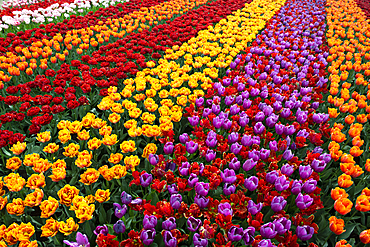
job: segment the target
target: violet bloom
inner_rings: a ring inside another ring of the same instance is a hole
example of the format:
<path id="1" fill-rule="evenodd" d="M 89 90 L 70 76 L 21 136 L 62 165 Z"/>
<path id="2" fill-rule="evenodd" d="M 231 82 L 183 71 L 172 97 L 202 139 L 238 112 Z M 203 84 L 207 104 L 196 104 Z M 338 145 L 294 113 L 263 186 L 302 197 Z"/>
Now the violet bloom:
<path id="1" fill-rule="evenodd" d="M 190 216 L 187 221 L 187 229 L 192 232 L 196 232 L 199 228 L 202 222 L 200 219 L 197 219 L 192 216 Z"/>
<path id="2" fill-rule="evenodd" d="M 241 150 L 243 146 L 238 143 L 233 143 L 230 148 L 230 151 L 236 155 L 239 154 L 239 153 Z"/>
<path id="3" fill-rule="evenodd" d="M 124 233 L 126 229 L 126 228 L 123 221 L 122 220 L 118 220 L 113 226 L 113 229 L 116 234 Z"/>
<path id="4" fill-rule="evenodd" d="M 228 235 L 229 242 L 230 241 L 236 242 L 241 240 L 243 236 L 243 232 L 244 233 L 242 228 L 240 226 L 239 228 L 235 226 L 232 226 L 229 230 L 227 235 Z"/>
<path id="5" fill-rule="evenodd" d="M 181 134 L 179 137 L 180 142 L 184 144 L 185 143 L 189 140 L 189 137 L 187 133 L 183 133 L 185 134 Z"/>
<path id="6" fill-rule="evenodd" d="M 314 159 L 311 164 L 311 166 L 315 171 L 316 172 L 321 172 L 325 169 L 326 165 L 325 161 L 324 160 L 320 160 Z"/>
<path id="7" fill-rule="evenodd" d="M 153 177 L 152 174 L 145 173 L 141 175 L 140 178 L 140 182 L 142 187 L 148 187 L 151 183 L 153 181 Z"/>
<path id="8" fill-rule="evenodd" d="M 288 177 L 292 175 L 294 171 L 294 170 L 293 166 L 288 164 L 286 164 L 282 166 L 281 171 L 284 174 Z"/>
<path id="9" fill-rule="evenodd" d="M 143 228 L 146 230 L 155 228 L 157 224 L 157 218 L 153 215 L 150 216 L 146 215 L 145 214 L 143 221 Z"/>
<path id="10" fill-rule="evenodd" d="M 154 166 L 158 164 L 159 160 L 159 156 L 155 154 L 149 154 L 149 155 L 148 159 L 150 164 Z"/>
<path id="11" fill-rule="evenodd" d="M 241 144 L 244 146 L 251 146 L 253 144 L 252 139 L 253 138 L 249 135 L 243 135 L 243 136 L 241 140 Z"/>
<path id="12" fill-rule="evenodd" d="M 127 207 L 126 204 L 123 204 L 122 206 L 118 203 L 113 203 L 114 211 L 115 211 L 115 215 L 117 218 L 121 218 L 125 215 L 127 211 Z"/>
<path id="13" fill-rule="evenodd" d="M 307 225 L 303 225 L 305 226 L 298 226 L 296 230 L 296 233 L 297 237 L 303 241 L 307 241 L 307 240 L 311 239 L 314 233 L 314 228 Z"/>
<path id="14" fill-rule="evenodd" d="M 220 175 L 222 179 L 222 180 L 224 183 L 228 183 L 233 184 L 236 180 L 237 179 L 235 173 L 235 171 L 231 169 L 228 169 L 228 168 L 223 171 L 222 170 Z"/>
<path id="15" fill-rule="evenodd" d="M 208 246 L 208 242 L 207 238 L 201 238 L 200 234 L 199 233 L 195 233 L 193 236 L 193 242 L 194 246 L 200 247 L 204 247 Z"/>
<path id="16" fill-rule="evenodd" d="M 222 122 L 222 128 L 226 130 L 230 129 L 232 124 L 232 121 L 228 119 L 224 119 L 226 120 L 221 120 Z"/>
<path id="17" fill-rule="evenodd" d="M 288 161 L 292 159 L 294 156 L 291 150 L 287 149 L 288 150 L 285 150 L 283 154 L 283 158 Z"/>
<path id="18" fill-rule="evenodd" d="M 190 125 L 195 126 L 199 124 L 199 117 L 198 116 L 194 116 L 192 117 L 188 117 L 188 118 Z"/>
<path id="19" fill-rule="evenodd" d="M 195 153 L 198 149 L 198 144 L 193 141 L 189 141 L 187 142 L 186 143 L 186 149 L 189 154 L 191 154 Z"/>
<path id="20" fill-rule="evenodd" d="M 195 104 L 197 107 L 201 107 L 204 103 L 204 99 L 205 98 L 201 97 L 196 99 Z"/>
<path id="21" fill-rule="evenodd" d="M 311 178 L 312 179 L 307 180 L 304 184 L 302 188 L 304 192 L 310 194 L 308 193 L 312 193 L 315 190 L 317 185 L 317 181 Z"/>
<path id="22" fill-rule="evenodd" d="M 287 135 L 293 135 L 295 132 L 296 131 L 294 125 L 290 125 L 286 127 L 285 126 L 284 133 Z"/>
<path id="23" fill-rule="evenodd" d="M 77 232 L 76 237 L 76 242 L 71 242 L 67 240 L 65 240 L 62 242 L 69 246 L 74 247 L 79 247 L 81 246 L 86 247 L 90 247 L 90 242 L 89 244 L 88 237 L 86 235 L 79 232 Z"/>
<path id="24" fill-rule="evenodd" d="M 249 122 L 249 118 L 246 116 L 242 117 L 240 117 L 238 121 L 239 121 L 239 125 L 242 127 L 245 127 Z"/>
<path id="25" fill-rule="evenodd" d="M 281 135 L 284 133 L 284 128 L 285 126 L 281 124 L 275 124 L 275 128 L 276 134 Z"/>
<path id="26" fill-rule="evenodd" d="M 243 239 L 245 245 L 249 245 L 253 243 L 254 239 L 255 232 L 255 228 L 253 227 L 249 227 L 243 231 L 243 235 L 242 239 Z"/>
<path id="27" fill-rule="evenodd" d="M 105 225 L 101 226 L 97 226 L 95 230 L 94 229 L 94 234 L 98 236 L 99 234 L 103 234 L 104 236 L 108 236 L 107 235 L 109 231 L 107 226 Z"/>
<path id="28" fill-rule="evenodd" d="M 279 118 L 277 115 L 273 114 L 266 119 L 266 123 L 267 127 L 272 128 L 274 127 L 277 122 Z"/>
<path id="29" fill-rule="evenodd" d="M 252 103 L 252 101 L 248 99 L 244 99 L 243 102 L 243 108 L 246 109 L 250 108 L 250 107 Z"/>
<path id="30" fill-rule="evenodd" d="M 308 165 L 306 166 L 300 165 L 299 170 L 300 177 L 303 179 L 306 179 L 310 177 L 313 171 L 312 170 L 310 166 Z"/>
<path id="31" fill-rule="evenodd" d="M 262 122 L 257 122 L 254 126 L 254 128 L 253 126 L 254 133 L 258 134 L 262 134 L 265 130 L 265 127 Z"/>
<path id="32" fill-rule="evenodd" d="M 239 113 L 240 111 L 240 107 L 236 104 L 235 104 L 231 106 L 230 109 L 230 113 L 231 115 L 235 115 Z"/>
<path id="33" fill-rule="evenodd" d="M 288 219 L 284 217 L 277 219 L 273 221 L 274 226 L 275 224 L 275 229 L 279 235 L 283 235 L 288 231 L 290 230 L 291 226 L 291 221 Z"/>
<path id="34" fill-rule="evenodd" d="M 278 150 L 278 146 L 276 141 L 275 140 L 270 142 L 269 141 L 269 146 L 270 150 L 274 151 L 275 152 L 279 151 Z"/>
<path id="35" fill-rule="evenodd" d="M 191 174 L 190 175 L 188 181 L 188 186 L 190 187 L 194 187 L 199 180 L 197 175 L 193 173 Z"/>
<path id="36" fill-rule="evenodd" d="M 248 155 L 249 158 L 255 160 L 253 161 L 258 161 L 260 158 L 260 151 L 256 150 L 253 150 L 249 152 Z"/>
<path id="37" fill-rule="evenodd" d="M 123 204 L 130 204 L 132 200 L 132 196 L 126 192 L 124 190 L 121 194 L 121 200 Z"/>
<path id="38" fill-rule="evenodd" d="M 252 200 L 249 200 L 248 203 L 248 207 L 247 205 L 248 211 L 249 212 L 253 215 L 255 215 L 261 211 L 263 205 L 262 204 L 262 203 L 255 204 Z"/>
<path id="39" fill-rule="evenodd" d="M 218 207 L 218 213 L 220 213 L 225 216 L 231 215 L 231 216 L 233 215 L 233 211 L 230 204 L 227 202 L 223 203 L 220 203 Z"/>
<path id="40" fill-rule="evenodd" d="M 290 181 L 286 179 L 285 175 L 281 176 L 275 180 L 275 189 L 278 191 L 283 191 L 288 189 L 289 187 Z"/>
<path id="41" fill-rule="evenodd" d="M 271 208 L 274 212 L 278 212 L 284 209 L 287 203 L 287 202 L 284 198 L 283 196 L 275 196 L 271 202 Z"/>
<path id="42" fill-rule="evenodd" d="M 277 171 L 275 170 L 273 170 L 266 174 L 265 178 L 268 183 L 275 184 L 275 182 L 278 177 L 279 176 Z"/>
<path id="43" fill-rule="evenodd" d="M 228 139 L 228 143 L 234 143 L 238 141 L 239 137 L 239 133 L 235 132 L 231 132 L 233 133 L 229 134 Z"/>
<path id="44" fill-rule="evenodd" d="M 179 173 L 183 176 L 187 176 L 189 175 L 189 171 L 191 166 L 189 163 L 190 162 L 182 162 L 181 167 L 179 169 Z"/>
<path id="45" fill-rule="evenodd" d="M 196 195 L 194 199 L 194 203 L 195 203 L 202 209 L 207 207 L 209 203 L 209 199 L 205 198 L 207 197 Z"/>
<path id="46" fill-rule="evenodd" d="M 176 237 L 174 237 L 170 231 L 165 231 L 164 236 L 163 234 L 163 238 L 165 245 L 165 247 L 176 247 L 177 245 L 177 241 Z"/>
<path id="47" fill-rule="evenodd" d="M 213 118 L 212 122 L 213 126 L 217 129 L 221 128 L 222 124 L 222 119 L 221 119 L 217 116 L 218 117 Z"/>
<path id="48" fill-rule="evenodd" d="M 208 108 L 206 108 L 203 110 L 202 117 L 204 118 L 208 117 L 212 112 L 212 110 Z"/>
<path id="49" fill-rule="evenodd" d="M 154 229 L 148 229 L 150 230 L 145 230 L 141 232 L 140 237 L 141 240 L 143 244 L 148 245 L 152 244 L 154 241 L 154 240 L 156 233 Z"/>
<path id="50" fill-rule="evenodd" d="M 263 238 L 273 239 L 277 234 L 276 229 L 275 231 L 275 226 L 272 222 L 268 222 L 270 223 L 267 223 L 261 226 L 260 233 Z"/>
<path id="51" fill-rule="evenodd" d="M 171 217 L 166 220 L 162 222 L 162 227 L 164 230 L 168 230 L 169 231 L 175 229 L 176 229 L 176 219 L 173 217 Z"/>
<path id="52" fill-rule="evenodd" d="M 171 184 L 173 185 L 168 185 L 167 188 L 168 192 L 172 195 L 173 194 L 177 194 L 178 192 L 178 188 L 176 184 Z"/>
<path id="53" fill-rule="evenodd" d="M 209 162 L 215 159 L 216 157 L 216 152 L 214 150 L 210 149 L 208 149 L 206 153 L 206 162 Z"/>
<path id="54" fill-rule="evenodd" d="M 265 114 L 263 112 L 259 112 L 255 115 L 255 119 L 253 119 L 257 122 L 262 122 L 265 118 Z"/>
<path id="55" fill-rule="evenodd" d="M 217 113 L 218 115 L 221 110 L 220 105 L 212 104 L 212 107 L 211 108 L 213 113 L 217 115 Z"/>
<path id="56" fill-rule="evenodd" d="M 252 169 L 257 165 L 257 161 L 254 161 L 254 160 L 250 158 L 251 159 L 246 160 L 243 165 L 243 169 L 244 171 L 248 171 Z"/>
<path id="57" fill-rule="evenodd" d="M 240 161 L 238 161 L 237 157 L 235 157 L 230 161 L 229 166 L 229 168 L 234 169 L 232 170 L 237 171 L 239 170 L 241 165 Z"/>
<path id="58" fill-rule="evenodd" d="M 297 195 L 300 193 L 301 193 L 302 187 L 302 181 L 300 180 L 294 180 L 292 184 L 291 190 L 292 194 Z"/>
<path id="59" fill-rule="evenodd" d="M 270 150 L 269 150 L 262 148 L 260 151 L 260 158 L 263 160 L 265 160 L 269 158 L 270 154 Z"/>
<path id="60" fill-rule="evenodd" d="M 246 189 L 247 188 L 250 191 L 255 191 L 253 190 L 257 189 L 259 180 L 258 179 L 256 176 L 252 176 L 250 177 L 245 179 L 244 185 Z"/>
<path id="61" fill-rule="evenodd" d="M 181 206 L 182 198 L 181 194 L 172 194 L 170 198 L 170 204 L 172 207 L 172 208 L 176 210 L 180 208 Z"/>
<path id="62" fill-rule="evenodd" d="M 272 244 L 270 239 L 264 239 L 260 241 L 257 246 L 260 247 L 274 247 L 274 245 Z"/>
<path id="63" fill-rule="evenodd" d="M 209 183 L 199 182 L 195 185 L 195 191 L 198 195 L 202 196 L 206 196 L 208 194 L 210 186 L 209 187 Z"/>
<path id="64" fill-rule="evenodd" d="M 298 208 L 302 210 L 307 208 L 313 203 L 313 199 L 308 195 L 304 195 L 304 197 L 302 193 L 299 193 L 295 201 Z"/>
<path id="65" fill-rule="evenodd" d="M 174 149 L 174 146 L 172 142 L 167 142 L 164 146 L 164 153 L 167 154 L 172 154 Z"/>
<path id="66" fill-rule="evenodd" d="M 231 194 L 235 193 L 236 189 L 236 186 L 233 184 L 225 183 L 223 189 L 223 193 L 227 196 L 231 195 Z"/>

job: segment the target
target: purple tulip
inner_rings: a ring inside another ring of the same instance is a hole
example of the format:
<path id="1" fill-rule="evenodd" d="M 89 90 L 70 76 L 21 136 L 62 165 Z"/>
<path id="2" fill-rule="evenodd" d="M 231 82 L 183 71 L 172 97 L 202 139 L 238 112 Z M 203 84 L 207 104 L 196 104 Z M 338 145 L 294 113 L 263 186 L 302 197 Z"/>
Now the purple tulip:
<path id="1" fill-rule="evenodd" d="M 190 175 L 188 181 L 188 186 L 190 187 L 194 187 L 199 180 L 197 175 L 193 173 L 191 174 Z"/>
<path id="2" fill-rule="evenodd" d="M 254 133 L 258 134 L 262 134 L 265 130 L 265 126 L 262 124 L 264 123 L 258 122 L 254 125 L 253 130 L 254 128 Z"/>
<path id="3" fill-rule="evenodd" d="M 218 207 L 218 213 L 220 213 L 225 216 L 231 215 L 231 216 L 233 215 L 233 211 L 230 204 L 227 202 L 223 203 L 220 203 Z"/>
<path id="4" fill-rule="evenodd" d="M 164 146 L 164 153 L 167 154 L 172 154 L 174 149 L 174 146 L 172 142 L 167 142 Z"/>
<path id="5" fill-rule="evenodd" d="M 276 112 L 278 112 L 282 109 L 282 105 L 281 102 L 277 101 L 273 103 L 273 107 Z"/>
<path id="6" fill-rule="evenodd" d="M 294 125 L 290 125 L 284 129 L 285 134 L 288 135 L 293 135 L 295 132 L 296 131 Z"/>
<path id="7" fill-rule="evenodd" d="M 228 106 L 229 106 L 234 103 L 235 99 L 235 96 L 226 96 L 224 102 L 225 100 L 225 104 Z"/>
<path id="8" fill-rule="evenodd" d="M 297 122 L 301 124 L 303 124 L 307 121 L 307 117 L 308 119 L 307 113 L 300 113 L 302 114 L 297 114 Z"/>
<path id="9" fill-rule="evenodd" d="M 281 124 L 275 124 L 275 128 L 276 134 L 281 135 L 284 133 L 284 128 L 285 126 Z"/>
<path id="10" fill-rule="evenodd" d="M 282 166 L 281 171 L 282 173 L 289 177 L 290 176 L 293 174 L 294 170 L 293 166 L 289 165 L 290 164 L 286 164 Z"/>
<path id="11" fill-rule="evenodd" d="M 296 233 L 297 237 L 303 241 L 307 241 L 307 240 L 311 239 L 314 233 L 314 228 L 307 225 L 303 225 L 305 226 L 298 226 L 296 230 Z"/>
<path id="12" fill-rule="evenodd" d="M 195 126 L 199 124 L 199 117 L 198 116 L 194 116 L 192 117 L 188 117 L 188 118 L 190 125 Z"/>
<path id="13" fill-rule="evenodd" d="M 119 234 L 125 232 L 126 228 L 123 221 L 122 220 L 118 220 L 113 226 L 113 229 L 116 234 Z"/>
<path id="14" fill-rule="evenodd" d="M 165 247 L 176 247 L 177 245 L 177 241 L 176 237 L 174 237 L 170 231 L 165 231 L 164 236 L 163 234 L 163 238 L 165 245 Z"/>
<path id="15" fill-rule="evenodd" d="M 260 158 L 263 160 L 265 160 L 269 158 L 270 154 L 270 150 L 269 150 L 262 148 L 260 151 Z"/>
<path id="16" fill-rule="evenodd" d="M 276 170 L 272 170 L 274 171 L 269 171 L 271 172 L 267 173 L 265 178 L 268 183 L 275 184 L 275 182 L 278 177 L 279 176 L 277 171 Z"/>
<path id="17" fill-rule="evenodd" d="M 204 103 L 204 99 L 205 98 L 201 97 L 196 99 L 195 104 L 197 107 L 201 107 Z"/>
<path id="18" fill-rule="evenodd" d="M 292 194 L 297 195 L 300 193 L 301 193 L 302 187 L 302 181 L 300 180 L 294 180 L 292 184 L 292 186 L 291 190 Z"/>
<path id="19" fill-rule="evenodd" d="M 127 211 L 127 207 L 126 204 L 123 204 L 122 206 L 118 203 L 113 203 L 113 206 L 115 211 L 115 215 L 117 218 L 121 218 L 125 215 Z"/>
<path id="20" fill-rule="evenodd" d="M 236 180 L 237 179 L 235 173 L 235 171 L 231 169 L 225 169 L 223 172 L 222 170 L 220 175 L 222 179 L 222 180 L 224 183 L 228 183 L 233 184 Z"/>
<path id="21" fill-rule="evenodd" d="M 245 127 L 249 122 L 249 118 L 246 116 L 242 117 L 240 117 L 238 121 L 239 121 L 239 125 L 242 127 Z"/>
<path id="22" fill-rule="evenodd" d="M 249 200 L 248 203 L 248 207 L 247 205 L 248 211 L 249 212 L 253 215 L 255 215 L 261 211 L 263 205 L 262 204 L 262 203 L 255 204 L 252 200 Z"/>
<path id="23" fill-rule="evenodd" d="M 252 176 L 250 177 L 245 179 L 244 185 L 246 189 L 247 188 L 250 191 L 255 191 L 253 190 L 257 189 L 258 185 L 258 181 L 259 181 L 257 177 L 256 176 Z"/>
<path id="24" fill-rule="evenodd" d="M 149 154 L 149 155 L 148 159 L 150 164 L 154 166 L 158 164 L 159 160 L 159 156 L 155 154 Z"/>
<path id="25" fill-rule="evenodd" d="M 131 203 L 132 201 L 132 196 L 124 191 L 121 193 L 121 200 L 123 204 L 127 204 L 126 205 Z"/>
<path id="26" fill-rule="evenodd" d="M 277 235 L 277 231 L 275 229 L 275 225 L 271 222 L 270 222 L 261 226 L 260 231 L 261 236 L 264 238 L 272 239 Z"/>
<path id="27" fill-rule="evenodd" d="M 252 101 L 248 99 L 244 99 L 243 102 L 243 108 L 245 109 L 249 109 L 252 103 Z"/>
<path id="28" fill-rule="evenodd" d="M 236 242 L 241 240 L 243 236 L 244 231 L 243 230 L 241 227 L 232 226 L 229 230 L 227 235 L 228 235 L 229 242 L 230 241 Z"/>
<path id="29" fill-rule="evenodd" d="M 208 117 L 212 112 L 212 110 L 208 108 L 206 108 L 203 110 L 202 117 L 204 118 Z"/>
<path id="30" fill-rule="evenodd" d="M 274 151 L 275 152 L 279 151 L 278 150 L 278 146 L 276 141 L 275 140 L 270 142 L 269 141 L 269 146 L 270 150 Z"/>
<path id="31" fill-rule="evenodd" d="M 207 138 L 205 142 L 208 147 L 213 148 L 217 146 L 217 142 L 218 143 L 216 138 Z"/>
<path id="32" fill-rule="evenodd" d="M 162 222 L 162 227 L 164 230 L 168 230 L 169 231 L 175 229 L 176 229 L 176 219 L 173 217 L 171 217 L 166 220 Z"/>
<path id="33" fill-rule="evenodd" d="M 197 219 L 192 216 L 190 216 L 187 221 L 187 229 L 192 232 L 196 232 L 199 228 L 202 223 L 203 222 L 199 219 Z"/>
<path id="34" fill-rule="evenodd" d="M 189 137 L 187 133 L 183 133 L 185 134 L 181 134 L 179 137 L 180 142 L 184 144 L 189 140 Z"/>
<path id="35" fill-rule="evenodd" d="M 249 152 L 248 155 L 249 158 L 252 159 L 257 162 L 260 158 L 260 151 L 256 150 L 253 150 Z"/>
<path id="36" fill-rule="evenodd" d="M 209 187 L 210 189 L 209 183 L 199 182 L 195 185 L 195 190 L 198 195 L 203 196 L 207 196 L 208 192 L 209 192 Z"/>
<path id="37" fill-rule="evenodd" d="M 292 159 L 294 156 L 291 150 L 287 149 L 288 150 L 285 150 L 283 154 L 283 158 L 288 161 Z"/>
<path id="38" fill-rule="evenodd" d="M 277 115 L 273 114 L 266 119 L 266 123 L 267 127 L 272 128 L 274 127 L 277 122 L 279 118 Z"/>
<path id="39" fill-rule="evenodd" d="M 148 245 L 152 244 L 154 241 L 154 240 L 156 233 L 154 229 L 148 229 L 150 230 L 145 230 L 141 232 L 140 237 L 141 240 L 143 244 Z"/>
<path id="40" fill-rule="evenodd" d="M 186 143 L 186 151 L 190 154 L 192 154 L 196 152 L 198 148 L 198 144 L 193 141 L 189 141 L 187 142 Z"/>
<path id="41" fill-rule="evenodd" d="M 212 107 L 211 108 L 213 113 L 217 115 L 218 115 L 221 110 L 220 105 L 212 104 Z"/>
<path id="42" fill-rule="evenodd" d="M 230 148 L 230 151 L 236 155 L 239 154 L 239 153 L 241 150 L 243 146 L 238 143 L 233 143 Z"/>
<path id="43" fill-rule="evenodd" d="M 249 227 L 243 231 L 243 235 L 242 239 L 243 239 L 245 245 L 251 245 L 253 242 L 254 241 L 255 229 L 254 227 Z"/>
<path id="44" fill-rule="evenodd" d="M 145 214 L 143 221 L 143 228 L 146 230 L 152 229 L 156 227 L 157 223 L 157 218 L 153 215 L 150 216 L 146 215 Z"/>
<path id="45" fill-rule="evenodd" d="M 229 168 L 234 169 L 232 170 L 237 171 L 239 170 L 241 165 L 237 158 L 238 157 L 234 157 L 229 164 Z"/>
<path id="46" fill-rule="evenodd" d="M 180 194 L 172 194 L 170 198 L 170 204 L 172 207 L 172 208 L 176 210 L 180 208 L 181 207 L 182 197 Z"/>
<path id="47" fill-rule="evenodd" d="M 300 165 L 299 170 L 300 177 L 303 179 L 306 179 L 310 177 L 313 171 L 312 170 L 310 166 L 308 165 L 306 166 Z"/>
<path id="48" fill-rule="evenodd" d="M 204 247 L 208 246 L 208 242 L 207 238 L 201 238 L 200 234 L 199 233 L 195 233 L 193 236 L 193 242 L 194 246 L 200 247 Z"/>
<path id="49" fill-rule="evenodd" d="M 284 235 L 286 232 L 290 230 L 291 226 L 291 221 L 284 217 L 277 219 L 273 221 L 274 226 L 275 224 L 275 229 L 279 235 Z"/>
<path id="50" fill-rule="evenodd" d="M 231 128 L 232 122 L 232 121 L 228 119 L 220 120 L 222 121 L 222 125 L 221 123 L 223 129 L 227 130 Z"/>
<path id="51" fill-rule="evenodd" d="M 182 164 L 180 168 L 179 169 L 179 173 L 183 176 L 188 176 L 189 174 L 189 170 L 191 166 L 189 163 L 190 162 L 182 162 Z"/>
<path id="52" fill-rule="evenodd" d="M 231 106 L 230 109 L 230 113 L 231 115 L 235 115 L 239 113 L 240 111 L 240 107 L 236 104 L 235 104 Z"/>
<path id="53" fill-rule="evenodd" d="M 140 178 L 140 182 L 142 187 L 148 187 L 151 183 L 153 181 L 153 177 L 152 174 L 145 173 L 141 175 Z"/>
<path id="54" fill-rule="evenodd" d="M 257 122 L 262 122 L 265 118 L 265 114 L 263 112 L 259 112 L 255 115 L 255 119 L 253 119 Z"/>
<path id="55" fill-rule="evenodd" d="M 281 176 L 275 180 L 275 189 L 278 191 L 283 191 L 288 189 L 289 187 L 290 181 L 286 179 L 285 175 Z"/>
<path id="56" fill-rule="evenodd" d="M 304 184 L 302 188 L 304 192 L 308 194 L 313 192 L 316 188 L 317 184 L 317 181 L 311 178 L 312 179 L 307 180 Z"/>
<path id="57" fill-rule="evenodd" d="M 287 201 L 283 198 L 285 197 L 279 196 L 275 196 L 271 202 L 271 208 L 274 212 L 278 212 L 284 209 L 287 203 Z"/>
<path id="58" fill-rule="evenodd" d="M 206 162 L 209 162 L 215 159 L 216 157 L 216 152 L 214 150 L 210 149 L 208 149 L 206 153 Z"/>
<path id="59" fill-rule="evenodd" d="M 324 160 L 320 160 L 314 159 L 311 164 L 311 166 L 315 171 L 316 172 L 321 172 L 325 169 L 326 165 L 325 161 Z"/>
<path id="60" fill-rule="evenodd" d="M 62 242 L 69 246 L 76 247 L 82 246 L 86 247 L 90 247 L 90 242 L 89 244 L 88 237 L 86 235 L 79 232 L 77 232 L 76 237 L 76 242 L 71 242 L 67 240 L 65 240 Z"/>
<path id="61" fill-rule="evenodd" d="M 234 143 L 238 141 L 239 137 L 239 133 L 235 132 L 231 132 L 233 133 L 229 134 L 228 139 L 228 143 Z"/>
<path id="62" fill-rule="evenodd" d="M 260 241 L 257 246 L 260 247 L 274 247 L 274 245 L 272 244 L 270 239 L 264 239 Z"/>
<path id="63" fill-rule="evenodd" d="M 95 230 L 94 229 L 94 234 L 98 236 L 99 234 L 103 234 L 104 236 L 108 236 L 107 235 L 109 231 L 107 226 L 105 225 L 101 226 L 97 226 Z"/>
<path id="64" fill-rule="evenodd" d="M 225 183 L 223 189 L 223 193 L 227 196 L 231 195 L 231 194 L 235 193 L 236 189 L 236 186 L 233 184 Z"/>
<path id="65" fill-rule="evenodd" d="M 226 87 L 230 85 L 231 83 L 231 79 L 229 78 L 225 78 L 224 80 L 223 78 L 222 84 Z"/>
<path id="66" fill-rule="evenodd" d="M 171 195 L 173 194 L 177 194 L 178 192 L 178 188 L 176 184 L 171 184 L 173 185 L 167 185 L 167 189 L 168 191 Z"/>
<path id="67" fill-rule="evenodd" d="M 221 119 L 217 116 L 218 117 L 213 118 L 212 122 L 213 126 L 217 129 L 221 128 L 222 124 L 222 119 Z"/>
<path id="68" fill-rule="evenodd" d="M 252 169 L 257 165 L 257 161 L 255 161 L 252 159 L 248 159 L 244 162 L 243 166 L 243 170 L 246 171 L 248 171 Z"/>
<path id="69" fill-rule="evenodd" d="M 263 72 L 265 73 L 260 74 L 260 75 L 258 79 L 261 80 L 266 80 L 267 78 L 267 73 Z"/>
<path id="70" fill-rule="evenodd" d="M 243 136 L 241 140 L 241 144 L 244 146 L 251 146 L 253 144 L 252 139 L 253 138 L 249 135 L 243 135 Z"/>
<path id="71" fill-rule="evenodd" d="M 298 208 L 302 210 L 307 208 L 313 203 L 313 199 L 308 195 L 304 195 L 303 197 L 302 193 L 299 193 L 295 201 Z"/>

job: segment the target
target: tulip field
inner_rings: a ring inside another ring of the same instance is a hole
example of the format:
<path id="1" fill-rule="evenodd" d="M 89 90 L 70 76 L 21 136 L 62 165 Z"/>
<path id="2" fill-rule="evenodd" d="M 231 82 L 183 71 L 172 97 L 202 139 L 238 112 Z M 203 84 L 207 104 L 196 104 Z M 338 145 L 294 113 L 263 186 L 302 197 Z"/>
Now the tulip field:
<path id="1" fill-rule="evenodd" d="M 370 9 L 368 0 L 33 0 L 3 0 L 0 15 L 0 246 L 143 247 L 230 247 L 234 246 L 273 247 L 356 247 L 370 244 L 370 90 Z"/>

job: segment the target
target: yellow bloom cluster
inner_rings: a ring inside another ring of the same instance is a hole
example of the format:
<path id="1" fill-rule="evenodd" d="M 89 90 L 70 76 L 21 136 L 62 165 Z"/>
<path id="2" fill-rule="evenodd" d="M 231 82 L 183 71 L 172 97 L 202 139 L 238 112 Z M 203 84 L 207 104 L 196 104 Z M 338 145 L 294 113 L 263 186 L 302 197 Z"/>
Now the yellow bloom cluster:
<path id="1" fill-rule="evenodd" d="M 33 246 L 31 247 L 38 246 L 38 245 L 36 240 L 31 242 L 29 240 L 33 235 L 35 233 L 35 229 L 33 225 L 30 223 L 21 223 L 19 226 L 17 223 L 13 223 L 7 227 L 4 225 L 0 225 L 0 246 L 8 246 L 17 244 L 20 241 L 19 246 Z"/>

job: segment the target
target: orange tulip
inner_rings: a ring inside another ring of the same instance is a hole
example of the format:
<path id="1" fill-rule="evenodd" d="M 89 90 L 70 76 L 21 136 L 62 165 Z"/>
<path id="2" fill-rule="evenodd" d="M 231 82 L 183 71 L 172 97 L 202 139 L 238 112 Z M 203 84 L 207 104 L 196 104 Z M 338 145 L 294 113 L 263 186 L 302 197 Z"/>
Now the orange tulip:
<path id="1" fill-rule="evenodd" d="M 346 140 L 346 138 L 347 140 L 346 135 L 345 135 L 338 129 L 334 129 L 336 130 L 332 131 L 331 136 L 331 140 L 335 141 L 339 143 L 340 143 Z"/>
<path id="2" fill-rule="evenodd" d="M 370 243 L 370 229 L 368 229 L 363 231 L 359 234 L 361 235 L 359 236 L 362 243 L 366 244 Z"/>
<path id="3" fill-rule="evenodd" d="M 370 210 L 370 206 L 369 197 L 365 195 L 361 195 L 357 198 L 356 203 L 355 207 L 356 209 L 357 210 L 362 212 L 366 212 Z"/>
<path id="4" fill-rule="evenodd" d="M 329 219 L 329 227 L 331 231 L 337 235 L 339 235 L 346 231 L 345 229 L 344 231 L 344 220 L 342 219 L 338 219 L 334 216 L 331 216 Z"/>
<path id="5" fill-rule="evenodd" d="M 328 108 L 329 113 L 329 117 L 331 118 L 335 118 L 340 114 L 338 113 L 336 108 Z"/>
<path id="6" fill-rule="evenodd" d="M 350 154 L 355 157 L 357 157 L 361 155 L 364 151 L 362 150 L 357 146 L 353 146 L 350 150 Z"/>
<path id="7" fill-rule="evenodd" d="M 344 189 L 337 187 L 336 188 L 331 190 L 331 198 L 336 201 L 337 200 L 341 198 L 347 198 L 348 196 L 348 195 Z"/>
<path id="8" fill-rule="evenodd" d="M 351 176 L 355 171 L 354 164 L 352 163 L 340 163 L 340 168 L 342 171 L 343 172 L 348 175 Z"/>
<path id="9" fill-rule="evenodd" d="M 365 165 L 365 170 L 369 172 L 370 172 L 370 159 L 367 159 Z"/>
<path id="10" fill-rule="evenodd" d="M 364 144 L 364 140 L 361 140 L 360 136 L 355 136 L 352 141 L 352 145 L 355 146 L 360 147 Z"/>
<path id="11" fill-rule="evenodd" d="M 345 123 L 349 125 L 350 125 L 355 121 L 355 117 L 352 115 L 347 115 L 345 118 Z"/>
<path id="12" fill-rule="evenodd" d="M 364 172 L 360 166 L 358 165 L 357 165 L 353 168 L 355 168 L 355 170 L 352 174 L 351 176 L 354 178 L 358 177 L 362 174 L 364 173 Z"/>
<path id="13" fill-rule="evenodd" d="M 337 200 L 336 200 L 334 204 L 334 209 L 339 213 L 343 215 L 345 215 L 350 212 L 353 205 L 353 203 L 347 198 L 341 198 Z"/>
<path id="14" fill-rule="evenodd" d="M 352 179 L 351 181 L 351 176 L 350 176 L 346 174 L 342 174 L 342 175 L 338 177 L 338 185 L 342 188 L 346 188 L 350 187 L 353 183 Z"/>
<path id="15" fill-rule="evenodd" d="M 352 247 L 352 245 L 346 243 L 348 242 L 345 240 L 341 240 L 337 242 L 335 246 L 336 247 Z"/>

